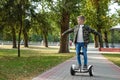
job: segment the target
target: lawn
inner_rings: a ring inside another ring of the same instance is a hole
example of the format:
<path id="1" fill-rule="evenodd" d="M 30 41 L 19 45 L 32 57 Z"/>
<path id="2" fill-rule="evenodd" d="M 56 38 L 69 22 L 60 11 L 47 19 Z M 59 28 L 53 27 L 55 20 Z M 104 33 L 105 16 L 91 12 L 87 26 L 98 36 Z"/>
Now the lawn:
<path id="1" fill-rule="evenodd" d="M 47 70 L 51 68 L 72 57 L 76 54 L 72 53 L 68 53 L 60 54 L 56 52 L 58 52 L 58 48 L 52 48 L 36 47 L 29 47 L 31 48 L 26 48 L 21 50 L 21 58 L 17 57 L 17 49 L 0 49 L 0 80 L 30 80 L 34 77 Z"/>
<path id="2" fill-rule="evenodd" d="M 115 64 L 119 66 L 120 68 L 120 54 L 103 54 L 103 55 Z"/>

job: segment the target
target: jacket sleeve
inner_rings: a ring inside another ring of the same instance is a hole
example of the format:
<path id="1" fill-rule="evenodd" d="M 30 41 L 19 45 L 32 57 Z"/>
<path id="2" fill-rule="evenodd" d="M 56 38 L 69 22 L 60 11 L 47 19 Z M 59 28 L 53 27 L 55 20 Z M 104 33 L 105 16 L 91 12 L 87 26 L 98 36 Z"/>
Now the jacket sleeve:
<path id="1" fill-rule="evenodd" d="M 74 28 L 71 28 L 62 33 L 63 35 L 68 34 L 74 32 Z"/>
<path id="2" fill-rule="evenodd" d="M 89 28 L 91 33 L 95 34 L 96 36 L 97 34 L 101 42 L 102 36 L 99 32 L 98 32 L 91 28 Z"/>
<path id="3" fill-rule="evenodd" d="M 100 33 L 89 27 L 90 34 L 91 33 L 92 33 L 96 35 L 100 36 Z"/>

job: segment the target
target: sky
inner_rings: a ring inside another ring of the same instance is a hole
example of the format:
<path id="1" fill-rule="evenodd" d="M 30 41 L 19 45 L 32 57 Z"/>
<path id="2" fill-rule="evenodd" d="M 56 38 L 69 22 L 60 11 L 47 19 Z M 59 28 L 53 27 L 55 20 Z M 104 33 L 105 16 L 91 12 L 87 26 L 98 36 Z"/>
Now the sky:
<path id="1" fill-rule="evenodd" d="M 111 3 L 111 5 L 109 7 L 110 11 L 108 12 L 111 14 L 117 13 L 116 10 L 116 9 L 120 9 L 120 5 L 117 4 L 119 3 Z"/>

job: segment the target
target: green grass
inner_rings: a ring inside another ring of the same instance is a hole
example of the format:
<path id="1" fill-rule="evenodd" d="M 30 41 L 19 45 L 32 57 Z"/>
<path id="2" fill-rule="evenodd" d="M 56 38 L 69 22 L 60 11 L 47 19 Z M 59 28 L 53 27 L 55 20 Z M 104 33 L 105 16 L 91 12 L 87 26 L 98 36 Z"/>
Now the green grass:
<path id="1" fill-rule="evenodd" d="M 120 68 L 120 54 L 103 54 L 103 55 L 115 64 L 119 66 Z"/>
<path id="2" fill-rule="evenodd" d="M 53 67 L 54 66 L 55 66 L 68 59 L 74 56 L 76 54 L 71 53 L 69 54 L 67 53 L 63 54 L 59 54 L 57 53 L 58 49 L 56 48 L 36 48 L 30 47 L 32 48 L 22 49 L 21 52 L 21 58 L 17 57 L 17 49 L 0 49 L 0 80 L 30 80 L 34 77 L 47 70 Z"/>

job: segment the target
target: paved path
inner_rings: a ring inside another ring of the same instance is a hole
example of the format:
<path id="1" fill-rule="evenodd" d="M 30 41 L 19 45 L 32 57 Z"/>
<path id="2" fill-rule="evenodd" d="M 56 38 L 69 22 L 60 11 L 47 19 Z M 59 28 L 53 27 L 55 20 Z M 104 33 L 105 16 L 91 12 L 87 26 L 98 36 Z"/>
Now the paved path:
<path id="1" fill-rule="evenodd" d="M 120 80 L 120 68 L 112 63 L 112 62 L 109 61 L 100 54 L 99 51 L 98 51 L 94 49 L 93 50 L 91 49 L 89 50 L 88 51 L 88 59 L 89 57 L 88 61 L 90 65 L 91 63 L 94 67 L 94 76 L 92 77 L 90 77 L 88 73 L 81 73 L 74 75 L 76 76 L 71 76 L 70 73 L 70 67 L 71 65 L 76 63 L 76 59 L 75 57 L 69 60 L 68 60 L 65 62 L 47 71 L 42 74 L 37 76 L 38 77 L 33 78 L 33 80 Z"/>

